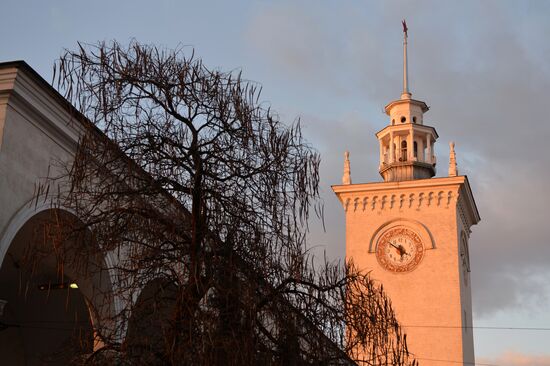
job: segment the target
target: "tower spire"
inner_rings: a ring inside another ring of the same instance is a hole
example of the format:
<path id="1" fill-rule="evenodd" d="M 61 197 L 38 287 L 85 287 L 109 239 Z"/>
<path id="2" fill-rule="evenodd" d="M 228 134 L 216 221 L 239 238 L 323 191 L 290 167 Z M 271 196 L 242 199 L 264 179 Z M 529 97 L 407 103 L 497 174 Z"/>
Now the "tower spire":
<path id="1" fill-rule="evenodd" d="M 405 20 L 402 20 L 403 30 L 404 35 L 403 44 L 403 91 L 400 99 L 410 99 L 411 95 L 408 84 L 408 71 L 407 48 L 408 28 Z"/>
<path id="2" fill-rule="evenodd" d="M 349 155 L 349 151 L 346 151 L 345 154 L 344 169 L 344 173 L 342 179 L 342 184 L 347 185 L 351 184 L 352 182 L 351 177 L 351 173 Z"/>
<path id="3" fill-rule="evenodd" d="M 380 144 L 380 162 L 379 171 L 386 182 L 393 181 L 400 181 L 432 178 L 435 174 L 436 157 L 433 152 L 433 145 L 438 137 L 434 128 L 424 125 L 423 116 L 429 109 L 425 102 L 413 99 L 408 84 L 408 69 L 407 50 L 408 28 L 405 20 L 402 20 L 403 32 L 403 90 L 400 98 L 391 102 L 385 106 L 385 112 L 390 118 L 390 124 L 376 134 Z"/>

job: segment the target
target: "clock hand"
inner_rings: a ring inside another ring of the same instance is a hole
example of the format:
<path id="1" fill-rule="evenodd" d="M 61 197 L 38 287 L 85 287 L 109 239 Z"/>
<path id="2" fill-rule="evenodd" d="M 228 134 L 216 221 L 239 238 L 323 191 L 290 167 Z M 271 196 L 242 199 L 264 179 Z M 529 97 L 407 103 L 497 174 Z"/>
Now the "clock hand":
<path id="1" fill-rule="evenodd" d="M 400 257 L 403 257 L 403 247 L 400 245 L 397 246 L 391 242 L 389 242 L 391 246 L 393 246 L 396 250 L 397 248 L 398 254 L 399 252 Z"/>
<path id="2" fill-rule="evenodd" d="M 403 255 L 409 255 L 405 249 L 402 245 L 401 246 L 400 244 L 398 249 L 401 257 L 403 257 Z"/>

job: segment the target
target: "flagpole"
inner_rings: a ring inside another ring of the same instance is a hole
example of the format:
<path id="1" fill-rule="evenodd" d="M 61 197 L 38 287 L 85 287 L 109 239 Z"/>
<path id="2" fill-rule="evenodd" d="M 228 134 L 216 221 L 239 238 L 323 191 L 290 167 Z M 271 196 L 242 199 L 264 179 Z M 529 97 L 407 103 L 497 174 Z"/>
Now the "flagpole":
<path id="1" fill-rule="evenodd" d="M 403 27 L 404 38 L 403 41 L 403 88 L 402 99 L 405 99 L 410 98 L 411 94 L 409 91 L 408 82 L 408 71 L 407 48 L 407 41 L 408 35 L 407 33 L 408 29 L 405 20 L 402 21 Z"/>

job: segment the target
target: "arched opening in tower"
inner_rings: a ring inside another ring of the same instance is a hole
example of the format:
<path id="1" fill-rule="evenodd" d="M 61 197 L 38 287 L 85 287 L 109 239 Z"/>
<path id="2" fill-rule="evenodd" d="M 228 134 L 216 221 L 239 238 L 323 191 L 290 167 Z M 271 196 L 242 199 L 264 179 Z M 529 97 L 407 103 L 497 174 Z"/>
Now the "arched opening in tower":
<path id="1" fill-rule="evenodd" d="M 407 161 L 407 143 L 406 141 L 402 141 L 401 144 L 401 151 L 400 158 L 399 160 L 403 162 Z"/>

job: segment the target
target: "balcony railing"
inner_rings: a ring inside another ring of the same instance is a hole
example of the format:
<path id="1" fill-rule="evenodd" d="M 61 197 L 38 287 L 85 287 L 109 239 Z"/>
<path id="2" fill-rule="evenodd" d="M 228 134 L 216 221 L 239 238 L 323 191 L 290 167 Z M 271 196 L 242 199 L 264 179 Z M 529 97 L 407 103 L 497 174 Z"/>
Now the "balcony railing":
<path id="1" fill-rule="evenodd" d="M 406 155 L 402 155 L 398 156 L 396 160 L 392 161 L 388 155 L 389 154 L 384 154 L 383 159 L 381 165 L 388 165 L 396 163 L 404 163 L 412 161 L 413 162 L 417 162 L 434 165 L 437 161 L 436 156 L 432 156 L 431 159 L 427 157 L 423 160 L 422 160 L 417 157 L 410 157 Z"/>

